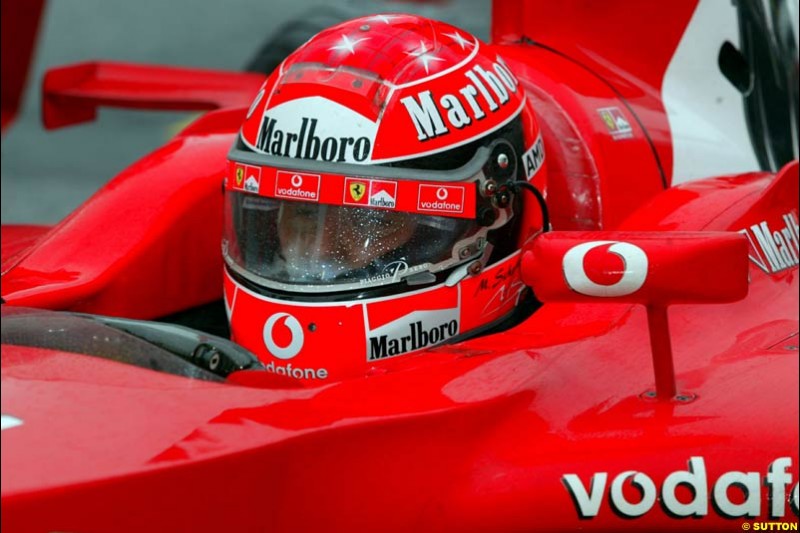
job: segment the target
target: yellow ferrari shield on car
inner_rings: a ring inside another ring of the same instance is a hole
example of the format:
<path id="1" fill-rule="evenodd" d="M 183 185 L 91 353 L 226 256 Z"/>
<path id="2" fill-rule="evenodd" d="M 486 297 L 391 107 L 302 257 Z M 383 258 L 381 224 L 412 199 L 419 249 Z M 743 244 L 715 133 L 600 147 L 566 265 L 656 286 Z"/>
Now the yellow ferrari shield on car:
<path id="1" fill-rule="evenodd" d="M 366 184 L 359 182 L 354 182 L 349 185 L 349 191 L 351 196 L 353 200 L 357 202 L 361 200 L 364 195 L 366 191 Z"/>

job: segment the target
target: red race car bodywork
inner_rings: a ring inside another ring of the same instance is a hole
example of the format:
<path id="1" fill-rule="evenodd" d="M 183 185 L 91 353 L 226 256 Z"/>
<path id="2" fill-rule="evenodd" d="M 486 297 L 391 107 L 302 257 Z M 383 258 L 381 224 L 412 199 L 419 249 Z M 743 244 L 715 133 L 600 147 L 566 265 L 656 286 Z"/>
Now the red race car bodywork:
<path id="1" fill-rule="evenodd" d="M 735 150 L 698 133 L 693 154 L 710 151 L 700 165 L 730 164 L 731 172 L 692 174 L 687 142 L 664 83 L 680 48 L 706 3 L 686 0 L 656 11 L 650 4 L 494 3 L 492 37 L 538 111 L 548 166 L 547 198 L 555 231 L 542 235 L 512 261 L 498 265 L 495 284 L 477 286 L 463 301 L 487 291 L 499 302 L 518 291 L 506 284 L 507 270 L 516 267 L 544 304 L 524 322 L 509 330 L 376 363 L 365 377 L 304 387 L 260 369 L 235 372 L 224 382 L 189 379 L 70 351 L 4 342 L 2 358 L 2 526 L 7 531 L 198 530 L 481 531 L 672 529 L 731 530 L 777 522 L 796 527 L 798 512 L 798 163 L 796 159 L 772 170 L 736 171 Z M 153 320 L 222 299 L 222 184 L 228 152 L 263 75 L 94 62 L 55 70 L 44 82 L 44 121 L 52 128 L 89 120 L 101 104 L 153 109 L 212 109 L 163 146 L 123 171 L 65 220 L 53 227 L 3 226 L 2 250 L 3 322 L 15 318 L 27 307 Z M 658 33 L 637 21 L 661 16 Z M 648 43 L 648 54 L 628 48 L 636 41 Z M 608 36 L 630 30 L 624 43 Z"/>

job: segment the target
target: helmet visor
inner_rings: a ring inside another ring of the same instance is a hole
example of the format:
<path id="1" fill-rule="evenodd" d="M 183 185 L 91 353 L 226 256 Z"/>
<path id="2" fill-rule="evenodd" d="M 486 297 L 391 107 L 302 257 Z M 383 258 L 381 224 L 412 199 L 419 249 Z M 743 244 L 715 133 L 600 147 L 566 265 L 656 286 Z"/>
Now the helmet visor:
<path id="1" fill-rule="evenodd" d="M 343 291 L 392 284 L 425 272 L 434 273 L 481 254 L 485 230 L 472 220 L 418 214 L 390 210 L 321 204 L 264 197 L 228 189 L 226 196 L 225 237 L 223 241 L 223 251 L 227 264 L 235 271 L 259 285 L 296 292 L 301 285 L 306 292 Z"/>

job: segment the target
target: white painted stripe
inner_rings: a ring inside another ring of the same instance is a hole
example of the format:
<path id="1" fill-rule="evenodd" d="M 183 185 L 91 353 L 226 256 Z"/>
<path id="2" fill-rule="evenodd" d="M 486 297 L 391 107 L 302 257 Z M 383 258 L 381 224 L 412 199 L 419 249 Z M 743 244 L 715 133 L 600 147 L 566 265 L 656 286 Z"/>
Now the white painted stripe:
<path id="1" fill-rule="evenodd" d="M 758 170 L 759 166 L 748 133 L 742 96 L 722 74 L 718 65 L 718 53 L 725 40 L 738 47 L 740 42 L 736 9 L 732 2 L 713 0 L 700 0 L 670 63 L 665 73 L 661 91 L 672 135 L 673 161 L 672 185 L 691 180 L 732 173 L 738 173 Z"/>

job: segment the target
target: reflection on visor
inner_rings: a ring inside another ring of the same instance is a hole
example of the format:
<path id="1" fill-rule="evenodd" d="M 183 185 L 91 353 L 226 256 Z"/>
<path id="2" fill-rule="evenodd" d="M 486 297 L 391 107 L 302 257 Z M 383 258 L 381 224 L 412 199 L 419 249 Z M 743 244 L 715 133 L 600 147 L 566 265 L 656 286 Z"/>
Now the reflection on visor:
<path id="1" fill-rule="evenodd" d="M 453 263 L 455 245 L 466 240 L 473 243 L 481 230 L 475 221 L 367 208 L 330 205 L 255 197 L 245 193 L 229 192 L 226 208 L 226 236 L 224 250 L 228 264 L 238 272 L 263 285 L 287 289 L 292 285 L 325 286 L 332 290 L 345 290 L 400 281 L 405 276 L 426 271 L 437 272 Z"/>
<path id="2" fill-rule="evenodd" d="M 284 202 L 279 209 L 277 221 L 280 252 L 278 258 L 272 265 L 272 273 L 266 277 L 283 277 L 288 281 L 311 282 L 330 282 L 339 277 L 346 279 L 354 273 L 362 270 L 380 257 L 387 257 L 392 251 L 400 249 L 413 235 L 416 225 L 410 214 L 366 209 Z"/>

